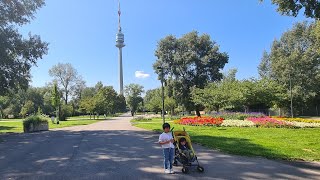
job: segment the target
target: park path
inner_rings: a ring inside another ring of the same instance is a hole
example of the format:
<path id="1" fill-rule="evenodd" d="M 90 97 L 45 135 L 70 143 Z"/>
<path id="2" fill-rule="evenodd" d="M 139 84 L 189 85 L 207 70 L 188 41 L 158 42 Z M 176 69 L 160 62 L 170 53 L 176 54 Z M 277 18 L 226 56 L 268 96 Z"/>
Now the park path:
<path id="1" fill-rule="evenodd" d="M 75 179 L 79 180 L 86 179 L 184 179 L 320 179 L 320 166 L 318 163 L 290 162 L 274 161 L 261 158 L 254 158 L 230 155 L 195 145 L 195 149 L 199 160 L 205 169 L 205 173 L 192 172 L 187 175 L 181 173 L 181 167 L 175 167 L 176 174 L 170 175 L 164 175 L 162 167 L 162 154 L 161 149 L 156 142 L 158 138 L 158 134 L 131 126 L 130 122 L 131 117 L 127 116 L 123 116 L 109 120 L 103 121 L 89 125 L 72 127 L 57 129 L 52 131 L 28 134 L 23 134 L 1 135 L 0 138 L 4 139 L 4 142 L 0 142 L 0 179 L 45 179 L 64 180 Z"/>

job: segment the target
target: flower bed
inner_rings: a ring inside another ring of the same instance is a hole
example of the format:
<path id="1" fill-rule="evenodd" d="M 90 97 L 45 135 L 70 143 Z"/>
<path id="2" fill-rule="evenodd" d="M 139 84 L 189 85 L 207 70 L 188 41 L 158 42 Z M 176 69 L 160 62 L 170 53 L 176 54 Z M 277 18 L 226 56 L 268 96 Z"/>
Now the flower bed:
<path id="1" fill-rule="evenodd" d="M 220 125 L 223 127 L 253 127 L 255 126 L 254 122 L 246 120 L 224 120 L 222 124 Z"/>
<path id="2" fill-rule="evenodd" d="M 293 118 L 277 117 L 271 117 L 274 119 L 282 121 L 295 122 L 311 123 L 319 123 L 320 125 L 320 120 L 305 119 L 301 118 Z"/>
<path id="3" fill-rule="evenodd" d="M 253 122 L 257 127 L 262 127 L 273 128 L 271 127 L 278 128 L 293 128 L 294 126 L 293 124 L 288 122 L 284 121 L 277 120 L 270 117 L 263 117 L 257 118 L 253 117 L 249 117 L 248 120 Z"/>
<path id="4" fill-rule="evenodd" d="M 223 122 L 224 119 L 222 118 L 204 117 L 184 117 L 180 119 L 174 121 L 174 123 L 183 125 L 200 126 L 220 126 Z"/>

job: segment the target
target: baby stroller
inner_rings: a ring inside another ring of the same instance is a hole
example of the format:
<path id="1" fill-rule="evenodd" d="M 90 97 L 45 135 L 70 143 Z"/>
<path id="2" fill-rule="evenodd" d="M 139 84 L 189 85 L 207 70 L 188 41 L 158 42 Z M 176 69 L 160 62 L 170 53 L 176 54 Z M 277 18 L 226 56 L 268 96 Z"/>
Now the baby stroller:
<path id="1" fill-rule="evenodd" d="M 175 154 L 174 161 L 173 165 L 178 166 L 178 162 L 180 162 L 183 166 L 182 171 L 183 173 L 187 173 L 189 172 L 189 168 L 194 167 L 196 167 L 199 172 L 204 172 L 204 168 L 201 166 L 200 166 L 196 155 L 194 150 L 192 146 L 191 140 L 189 135 L 185 130 L 185 129 L 182 131 L 173 131 L 173 127 L 172 130 L 171 129 L 175 142 Z M 188 148 L 192 153 L 191 154 L 193 155 L 186 156 L 182 151 L 179 146 L 179 143 L 181 138 L 185 138 L 187 143 L 186 144 Z M 196 163 L 196 164 L 194 163 L 195 161 Z"/>

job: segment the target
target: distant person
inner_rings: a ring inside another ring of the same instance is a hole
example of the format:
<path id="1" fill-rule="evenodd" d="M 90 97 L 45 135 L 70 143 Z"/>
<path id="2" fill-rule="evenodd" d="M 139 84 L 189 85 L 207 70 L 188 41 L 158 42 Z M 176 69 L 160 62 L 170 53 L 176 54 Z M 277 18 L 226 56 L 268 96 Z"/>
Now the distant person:
<path id="1" fill-rule="evenodd" d="M 174 173 L 172 165 L 174 157 L 175 151 L 175 146 L 173 145 L 174 141 L 172 134 L 170 130 L 170 124 L 166 123 L 164 123 L 162 127 L 164 132 L 159 136 L 159 144 L 162 146 L 164 158 L 164 172 L 167 174 L 172 174 Z"/>
<path id="2" fill-rule="evenodd" d="M 54 123 L 55 119 L 54 115 L 53 117 L 52 115 L 51 118 L 52 123 Z"/>

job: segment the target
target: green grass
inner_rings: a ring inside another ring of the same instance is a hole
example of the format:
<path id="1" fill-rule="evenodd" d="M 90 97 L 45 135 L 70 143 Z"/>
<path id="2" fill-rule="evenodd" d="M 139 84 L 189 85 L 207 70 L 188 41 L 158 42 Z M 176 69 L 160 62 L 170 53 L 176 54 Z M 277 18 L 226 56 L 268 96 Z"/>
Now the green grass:
<path id="1" fill-rule="evenodd" d="M 0 133 L 22 133 L 23 131 L 23 126 L 21 118 L 20 120 L 12 121 L 0 121 Z M 49 123 L 49 129 L 52 129 L 66 127 L 82 125 L 86 125 L 94 123 L 99 121 L 101 120 L 91 120 L 86 119 L 82 120 L 76 120 L 60 121 L 60 124 L 53 124 L 50 120 Z"/>
<path id="2" fill-rule="evenodd" d="M 232 127 L 228 128 L 214 127 L 183 126 L 171 123 L 171 126 L 175 126 L 175 130 L 181 130 L 185 127 L 186 131 L 191 135 L 192 141 L 213 149 L 216 149 L 227 153 L 246 156 L 256 156 L 265 157 L 271 159 L 299 160 L 314 161 L 320 161 L 320 128 L 293 129 L 271 128 L 240 128 Z M 139 123 L 134 125 L 141 128 L 162 132 L 161 131 L 162 123 Z"/>
<path id="3" fill-rule="evenodd" d="M 7 133 L 11 132 L 15 133 L 19 133 L 23 132 L 23 127 L 22 120 L 18 120 L 14 121 L 0 121 L 0 133 Z"/>

